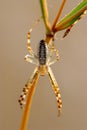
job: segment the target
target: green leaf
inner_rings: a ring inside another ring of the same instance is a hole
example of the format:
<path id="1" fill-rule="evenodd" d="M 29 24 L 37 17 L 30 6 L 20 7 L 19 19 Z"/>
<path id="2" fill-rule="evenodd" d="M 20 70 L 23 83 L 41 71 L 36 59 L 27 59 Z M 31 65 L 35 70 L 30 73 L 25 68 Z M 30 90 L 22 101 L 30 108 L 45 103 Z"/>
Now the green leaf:
<path id="1" fill-rule="evenodd" d="M 66 29 L 67 28 L 76 22 L 80 17 L 87 9 L 87 0 L 83 0 L 83 2 L 82 2 L 75 8 L 66 16 L 59 22 L 57 24 L 54 31 L 56 32 L 62 30 Z"/>

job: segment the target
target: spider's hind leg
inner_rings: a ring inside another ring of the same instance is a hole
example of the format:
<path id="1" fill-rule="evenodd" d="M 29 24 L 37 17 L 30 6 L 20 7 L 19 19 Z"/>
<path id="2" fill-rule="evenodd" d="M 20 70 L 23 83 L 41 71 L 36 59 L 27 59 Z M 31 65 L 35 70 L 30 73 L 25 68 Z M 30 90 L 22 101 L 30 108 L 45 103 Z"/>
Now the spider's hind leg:
<path id="1" fill-rule="evenodd" d="M 48 73 L 50 80 L 52 84 L 52 87 L 56 97 L 58 108 L 58 114 L 60 117 L 62 106 L 62 102 L 61 97 L 60 90 L 57 83 L 53 73 L 50 67 L 48 67 Z"/>
<path id="2" fill-rule="evenodd" d="M 28 95 L 28 92 L 30 97 L 31 97 L 31 94 L 34 90 L 39 77 L 39 72 L 38 67 L 36 67 L 32 75 L 28 81 L 23 89 L 18 101 L 20 105 L 21 108 L 23 108 L 23 107 L 26 103 L 26 99 Z"/>

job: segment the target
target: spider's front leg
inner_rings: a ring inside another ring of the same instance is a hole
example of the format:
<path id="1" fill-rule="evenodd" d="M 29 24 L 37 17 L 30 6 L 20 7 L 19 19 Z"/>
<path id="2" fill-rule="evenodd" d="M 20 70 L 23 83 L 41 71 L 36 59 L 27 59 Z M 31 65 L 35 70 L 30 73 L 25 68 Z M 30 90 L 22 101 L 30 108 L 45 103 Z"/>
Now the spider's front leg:
<path id="1" fill-rule="evenodd" d="M 33 51 L 30 44 L 30 37 L 32 29 L 33 28 L 31 28 L 27 35 L 27 47 L 29 54 L 28 53 L 25 57 L 25 61 L 32 63 L 37 65 L 38 64 L 38 60 L 37 57 Z"/>
<path id="2" fill-rule="evenodd" d="M 42 17 L 38 19 L 37 20 L 32 26 L 32 28 L 30 28 L 29 32 L 27 34 L 27 47 L 29 54 L 26 55 L 25 58 L 26 61 L 34 64 L 38 65 L 38 58 L 35 54 L 33 50 L 33 48 L 32 50 L 30 43 L 31 45 L 30 37 L 31 39 L 31 32 L 32 32 L 34 27 L 39 23 Z"/>
<path id="3" fill-rule="evenodd" d="M 33 31 L 33 27 L 34 29 L 35 27 L 40 21 L 42 17 L 36 20 L 36 21 L 32 26 L 27 34 L 27 47 L 28 51 L 30 54 L 30 55 L 34 56 L 34 53 L 32 49 L 30 44 L 31 44 L 30 40 L 31 36 L 31 32 Z"/>
<path id="4" fill-rule="evenodd" d="M 32 27 L 27 34 L 27 47 L 29 54 L 33 56 L 34 54 L 34 53 L 31 47 L 30 42 L 30 36 L 32 31 Z"/>
<path id="5" fill-rule="evenodd" d="M 58 107 L 58 111 L 59 111 L 58 115 L 62 114 L 61 113 L 62 106 L 62 102 L 60 92 L 60 90 L 57 83 L 53 73 L 50 67 L 48 67 L 48 73 L 50 80 L 51 81 L 53 90 L 56 96 Z"/>

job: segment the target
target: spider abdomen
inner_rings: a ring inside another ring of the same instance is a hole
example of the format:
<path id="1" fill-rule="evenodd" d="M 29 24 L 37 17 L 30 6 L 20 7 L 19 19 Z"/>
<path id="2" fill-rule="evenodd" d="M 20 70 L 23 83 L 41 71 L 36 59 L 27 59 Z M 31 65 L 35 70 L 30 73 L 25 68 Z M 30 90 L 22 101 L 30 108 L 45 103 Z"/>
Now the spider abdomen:
<path id="1" fill-rule="evenodd" d="M 47 51 L 46 44 L 44 40 L 41 40 L 39 46 L 38 58 L 40 66 L 41 65 L 45 65 L 46 63 Z"/>

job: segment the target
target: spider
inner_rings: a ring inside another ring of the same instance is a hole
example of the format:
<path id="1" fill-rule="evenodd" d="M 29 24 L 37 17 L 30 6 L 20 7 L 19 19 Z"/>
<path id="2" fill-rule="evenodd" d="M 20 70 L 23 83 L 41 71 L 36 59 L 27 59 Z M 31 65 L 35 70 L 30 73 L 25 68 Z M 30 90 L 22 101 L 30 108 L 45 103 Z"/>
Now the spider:
<path id="1" fill-rule="evenodd" d="M 39 43 L 39 48 L 38 46 L 37 54 L 35 54 L 31 47 L 30 43 L 30 39 L 31 33 L 33 29 L 31 28 L 28 33 L 27 36 L 27 47 L 29 54 L 28 53 L 25 57 L 25 61 L 29 62 L 33 64 L 36 64 L 36 67 L 32 75 L 28 81 L 23 89 L 23 90 L 20 96 L 19 100 L 18 100 L 21 107 L 22 109 L 25 103 L 26 105 L 26 100 L 28 93 L 30 94 L 32 87 L 32 85 L 36 82 L 37 82 L 38 79 L 40 75 L 43 76 L 47 74 L 48 74 L 50 80 L 52 85 L 52 87 L 56 97 L 58 108 L 58 115 L 62 114 L 61 113 L 62 106 L 62 102 L 60 93 L 60 89 L 59 88 L 56 80 L 50 66 L 55 63 L 55 62 L 59 60 L 59 55 L 58 50 L 55 49 L 53 41 L 54 41 L 54 37 L 48 46 L 46 42 L 46 41 L 42 39 Z"/>

